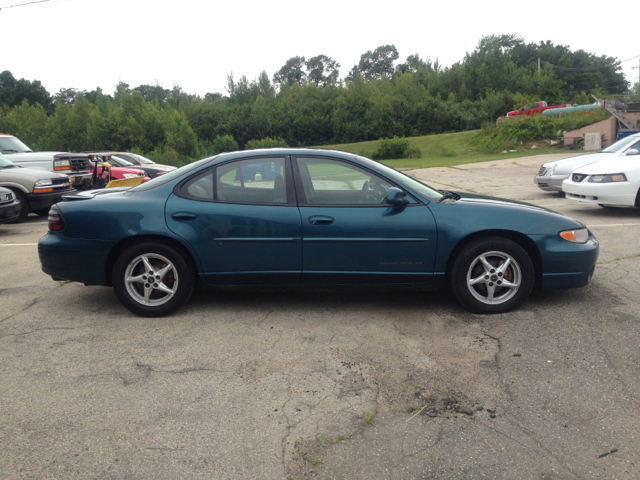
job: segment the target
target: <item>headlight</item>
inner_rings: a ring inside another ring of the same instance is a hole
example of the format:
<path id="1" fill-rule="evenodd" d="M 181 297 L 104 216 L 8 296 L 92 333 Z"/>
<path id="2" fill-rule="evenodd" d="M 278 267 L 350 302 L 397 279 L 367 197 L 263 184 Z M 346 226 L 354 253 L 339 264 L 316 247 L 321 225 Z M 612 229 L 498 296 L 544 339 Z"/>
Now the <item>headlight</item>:
<path id="1" fill-rule="evenodd" d="M 39 187 L 52 185 L 52 180 L 50 179 L 46 179 L 42 180 L 39 180 L 35 182 L 34 187 Z"/>
<path id="2" fill-rule="evenodd" d="M 596 175 L 592 175 L 588 181 L 590 183 L 606 183 L 619 182 L 623 182 L 627 181 L 626 175 L 623 173 L 616 173 L 618 174 Z"/>
<path id="3" fill-rule="evenodd" d="M 64 170 L 70 170 L 70 164 L 69 160 L 58 160 L 54 161 L 54 169 L 55 171 Z"/>
<path id="4" fill-rule="evenodd" d="M 550 176 L 554 174 L 557 167 L 557 165 L 553 165 L 545 174 L 545 176 Z"/>
<path id="5" fill-rule="evenodd" d="M 559 236 L 565 240 L 574 243 L 586 243 L 588 239 L 588 231 L 585 227 L 581 229 L 578 229 L 563 231 L 559 233 Z"/>
<path id="6" fill-rule="evenodd" d="M 135 178 L 139 176 L 138 174 L 130 173 L 124 173 L 123 176 L 125 178 Z"/>

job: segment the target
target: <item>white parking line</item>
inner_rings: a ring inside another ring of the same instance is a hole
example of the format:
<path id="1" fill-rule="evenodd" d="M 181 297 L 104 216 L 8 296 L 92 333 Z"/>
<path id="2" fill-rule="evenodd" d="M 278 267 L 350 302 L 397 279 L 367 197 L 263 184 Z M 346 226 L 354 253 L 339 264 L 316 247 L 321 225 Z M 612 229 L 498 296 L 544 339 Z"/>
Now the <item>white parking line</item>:
<path id="1" fill-rule="evenodd" d="M 0 247 L 13 246 L 36 246 L 39 244 L 35 243 L 24 243 L 22 244 L 0 244 Z"/>

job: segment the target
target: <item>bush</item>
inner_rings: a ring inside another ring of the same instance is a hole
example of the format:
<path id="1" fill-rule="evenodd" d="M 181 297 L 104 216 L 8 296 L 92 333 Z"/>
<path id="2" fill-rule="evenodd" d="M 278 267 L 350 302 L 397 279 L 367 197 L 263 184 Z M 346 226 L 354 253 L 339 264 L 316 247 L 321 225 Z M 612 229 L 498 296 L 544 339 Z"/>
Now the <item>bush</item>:
<path id="1" fill-rule="evenodd" d="M 393 138 L 389 139 L 380 138 L 378 148 L 372 153 L 371 157 L 376 160 L 394 159 L 403 158 L 421 158 L 422 154 L 420 149 L 416 147 L 413 148 L 409 147 L 409 140 L 403 137 L 401 138 L 394 136 Z"/>
<path id="2" fill-rule="evenodd" d="M 245 146 L 245 150 L 261 149 L 268 148 L 277 148 L 288 147 L 287 143 L 284 139 L 277 137 L 272 138 L 266 137 L 260 140 L 249 140 Z"/>
<path id="3" fill-rule="evenodd" d="M 502 151 L 512 149 L 514 145 L 523 142 L 557 138 L 564 135 L 564 131 L 574 130 L 607 119 L 610 115 L 603 109 L 597 109 L 586 114 L 582 112 L 577 112 L 560 117 L 533 116 L 525 118 L 509 119 L 502 122 L 496 127 L 490 124 L 484 125 L 475 138 L 479 148 L 488 153 L 498 153 Z"/>

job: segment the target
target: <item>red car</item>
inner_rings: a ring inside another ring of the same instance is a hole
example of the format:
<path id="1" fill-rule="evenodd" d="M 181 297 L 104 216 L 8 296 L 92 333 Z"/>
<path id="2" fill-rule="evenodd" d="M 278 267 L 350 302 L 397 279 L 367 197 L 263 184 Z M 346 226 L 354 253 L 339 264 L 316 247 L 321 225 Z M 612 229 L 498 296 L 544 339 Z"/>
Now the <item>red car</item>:
<path id="1" fill-rule="evenodd" d="M 145 183 L 151 179 L 143 170 L 135 168 L 111 166 L 110 170 L 99 165 L 98 168 L 96 180 L 93 182 L 94 188 L 102 188 L 111 180 L 117 180 L 136 177 L 144 177 L 141 183 Z M 110 156 L 105 157 L 91 155 L 90 170 L 93 175 L 96 161 L 109 163 Z"/>

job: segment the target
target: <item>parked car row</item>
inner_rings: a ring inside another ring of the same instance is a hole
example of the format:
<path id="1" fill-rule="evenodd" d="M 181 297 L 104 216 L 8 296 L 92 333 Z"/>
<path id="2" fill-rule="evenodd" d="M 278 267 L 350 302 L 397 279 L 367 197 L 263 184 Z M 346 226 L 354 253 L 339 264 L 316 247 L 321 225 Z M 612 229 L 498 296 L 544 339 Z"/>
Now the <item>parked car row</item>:
<path id="1" fill-rule="evenodd" d="M 577 201 L 596 204 L 603 207 L 614 206 L 631 206 L 640 207 L 640 134 L 634 134 L 621 139 L 599 152 L 547 163 L 542 165 L 534 180 L 538 187 L 546 191 L 565 192 L 566 198 Z"/>
<path id="2" fill-rule="evenodd" d="M 135 184 L 142 183 L 176 169 L 176 167 L 158 164 L 140 155 L 124 152 L 85 152 L 77 154 L 65 152 L 34 152 L 16 137 L 9 134 L 0 134 L 0 186 L 9 189 L 20 208 L 11 219 L 1 216 L 0 223 L 23 221 L 31 213 L 46 217 L 51 206 L 61 200 L 62 195 L 76 191 L 116 186 L 113 180 L 140 179 Z M 11 208 L 3 206 L 6 210 Z"/>

